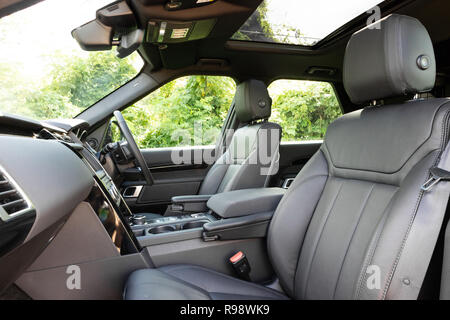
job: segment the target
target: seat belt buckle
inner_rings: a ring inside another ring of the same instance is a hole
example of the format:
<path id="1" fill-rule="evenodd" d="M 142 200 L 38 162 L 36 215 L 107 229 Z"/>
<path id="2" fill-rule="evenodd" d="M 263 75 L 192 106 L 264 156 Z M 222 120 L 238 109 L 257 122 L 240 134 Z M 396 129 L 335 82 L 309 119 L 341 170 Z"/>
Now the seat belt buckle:
<path id="1" fill-rule="evenodd" d="M 431 175 L 431 178 L 426 181 L 422 186 L 421 189 L 424 191 L 429 191 L 437 184 L 441 181 L 449 181 L 450 179 L 450 172 L 443 169 L 437 167 L 433 167 L 430 171 Z"/>
<path id="2" fill-rule="evenodd" d="M 229 259 L 230 262 L 238 276 L 240 278 L 247 281 L 251 281 L 249 273 L 250 275 L 251 268 L 249 263 L 245 255 L 242 251 L 239 251 L 230 258 Z"/>

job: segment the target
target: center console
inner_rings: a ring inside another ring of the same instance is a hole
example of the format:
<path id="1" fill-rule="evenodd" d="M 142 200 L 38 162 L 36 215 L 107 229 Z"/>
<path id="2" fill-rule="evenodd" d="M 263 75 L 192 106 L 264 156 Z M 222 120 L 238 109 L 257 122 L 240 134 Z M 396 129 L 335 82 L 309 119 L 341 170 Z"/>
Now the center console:
<path id="1" fill-rule="evenodd" d="M 204 242 L 247 239 L 252 238 L 265 238 L 269 223 L 278 204 L 285 192 L 283 188 L 258 188 L 232 191 L 210 196 L 206 203 L 207 212 L 164 217 L 147 221 L 143 218 L 141 223 L 139 215 L 134 215 L 135 222 L 131 224 L 133 232 L 142 247 L 193 239 L 200 239 Z"/>
<path id="2" fill-rule="evenodd" d="M 157 244 L 200 238 L 202 237 L 203 227 L 206 224 L 213 222 L 217 220 L 211 213 L 197 213 L 188 215 L 163 217 L 151 220 L 146 223 L 141 225 L 137 224 L 133 224 L 131 227 L 141 246 L 145 247 Z"/>
<path id="3" fill-rule="evenodd" d="M 138 258 L 144 261 L 150 267 L 157 267 L 175 264 L 191 264 L 203 266 L 231 276 L 235 274 L 227 259 L 239 251 L 245 252 L 252 269 L 251 275 L 253 282 L 269 281 L 273 273 L 267 253 L 266 238 L 269 225 L 273 215 L 286 190 L 281 188 L 266 188 L 238 190 L 212 195 L 181 196 L 172 198 L 172 205 L 165 215 L 153 219 L 137 214 L 132 214 L 119 192 L 94 155 L 84 148 L 78 151 L 92 169 L 96 183 L 103 196 L 95 195 L 92 199 L 88 199 L 123 259 L 116 263 L 128 262 Z M 96 200 L 106 199 L 109 206 Z M 105 210 L 106 206 L 112 210 Z"/>

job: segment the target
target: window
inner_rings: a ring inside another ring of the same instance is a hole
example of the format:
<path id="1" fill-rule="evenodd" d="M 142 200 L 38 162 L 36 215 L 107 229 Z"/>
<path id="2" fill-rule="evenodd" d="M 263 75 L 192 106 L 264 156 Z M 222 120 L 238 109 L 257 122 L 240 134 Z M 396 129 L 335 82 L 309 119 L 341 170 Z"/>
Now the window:
<path id="1" fill-rule="evenodd" d="M 276 80 L 269 87 L 269 93 L 273 100 L 272 113 L 270 121 L 277 123 L 282 127 L 282 141 L 295 141 L 318 140 L 322 140 L 330 123 L 342 114 L 339 104 L 332 87 L 329 83 L 309 81 L 291 80 Z"/>
<path id="2" fill-rule="evenodd" d="M 136 52 L 125 59 L 116 58 L 114 51 L 100 52 L 84 52 L 70 34 L 73 29 L 95 18 L 96 10 L 110 3 L 112 0 L 47 0 L 0 19 L 0 111 L 27 116 L 36 119 L 64 118 L 73 117 L 134 77 L 143 66 L 143 60 Z"/>
<path id="3" fill-rule="evenodd" d="M 186 146 L 214 145 L 220 132 L 235 93 L 236 87 L 234 80 L 228 77 L 212 76 L 190 76 L 177 79 L 163 86 L 123 112 L 125 118 L 140 148 L 152 148 Z"/>
<path id="4" fill-rule="evenodd" d="M 328 0 L 264 0 L 254 13 L 232 37 L 235 40 L 243 40 L 311 46 L 342 26 L 382 2 L 381 0 L 348 0 L 344 1 Z"/>

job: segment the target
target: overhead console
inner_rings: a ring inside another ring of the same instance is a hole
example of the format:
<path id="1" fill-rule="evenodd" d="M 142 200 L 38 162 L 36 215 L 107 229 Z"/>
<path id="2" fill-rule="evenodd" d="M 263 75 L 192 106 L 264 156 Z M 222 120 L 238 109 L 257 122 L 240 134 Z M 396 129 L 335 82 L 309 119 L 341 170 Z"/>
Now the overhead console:
<path id="1" fill-rule="evenodd" d="M 203 20 L 184 22 L 153 20 L 148 23 L 147 35 L 146 40 L 150 43 L 162 43 L 166 44 L 197 40 L 208 37 L 216 23 L 216 19 L 206 19 Z"/>
<path id="2" fill-rule="evenodd" d="M 138 24 L 147 27 L 146 41 L 150 43 L 165 43 L 186 42 L 200 39 L 221 37 L 228 38 L 235 33 L 254 11 L 263 0 L 130 0 L 130 5 L 136 14 Z"/>
<path id="3" fill-rule="evenodd" d="M 95 19 L 73 30 L 72 35 L 78 42 L 83 50 L 94 51 L 110 50 L 113 46 L 117 46 L 117 57 L 124 58 L 136 50 L 143 44 L 169 45 L 170 44 L 188 42 L 202 39 L 222 37 L 229 38 L 246 20 L 263 0 L 247 0 L 243 1 L 233 0 L 130 0 L 116 2 L 97 10 Z"/>
<path id="4" fill-rule="evenodd" d="M 209 35 L 215 24 L 216 19 L 206 19 L 191 21 L 181 22 L 159 19 L 149 19 L 147 31 L 144 22 L 144 24 L 138 22 L 135 15 L 125 0 L 108 5 L 96 11 L 96 19 L 86 23 L 72 31 L 72 35 L 78 42 L 82 48 L 87 51 L 95 51 L 110 50 L 113 46 L 117 46 L 117 53 L 118 57 L 122 58 L 127 56 L 133 52 L 141 45 L 144 40 L 145 30 L 147 32 L 146 41 L 152 43 L 172 43 L 196 40 L 205 38 Z M 197 7 L 207 5 L 215 2 L 215 0 L 171 0 L 166 2 L 164 7 L 166 11 L 171 11 Z M 154 1 L 142 1 L 144 5 L 154 4 Z"/>
<path id="5" fill-rule="evenodd" d="M 156 0 L 140 0 L 140 2 L 146 5 L 151 5 L 156 3 L 161 2 L 165 3 L 165 9 L 171 11 L 186 9 L 191 8 L 195 8 L 207 5 L 217 1 L 218 0 L 170 0 L 166 1 Z"/>

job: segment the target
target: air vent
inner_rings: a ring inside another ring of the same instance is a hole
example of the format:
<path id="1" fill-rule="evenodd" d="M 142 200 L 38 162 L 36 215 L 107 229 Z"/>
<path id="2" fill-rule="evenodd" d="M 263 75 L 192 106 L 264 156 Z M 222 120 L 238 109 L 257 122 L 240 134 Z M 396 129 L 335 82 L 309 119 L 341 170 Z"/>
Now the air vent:
<path id="1" fill-rule="evenodd" d="M 8 174 L 0 167 L 0 217 L 4 222 L 27 212 L 32 209 L 31 203 L 26 197 L 22 191 Z"/>
<path id="2" fill-rule="evenodd" d="M 58 140 L 64 142 L 72 143 L 73 141 L 67 134 L 63 133 L 50 132 L 50 131 L 46 129 L 42 129 L 37 135 L 37 137 L 40 139 L 51 140 Z"/>

